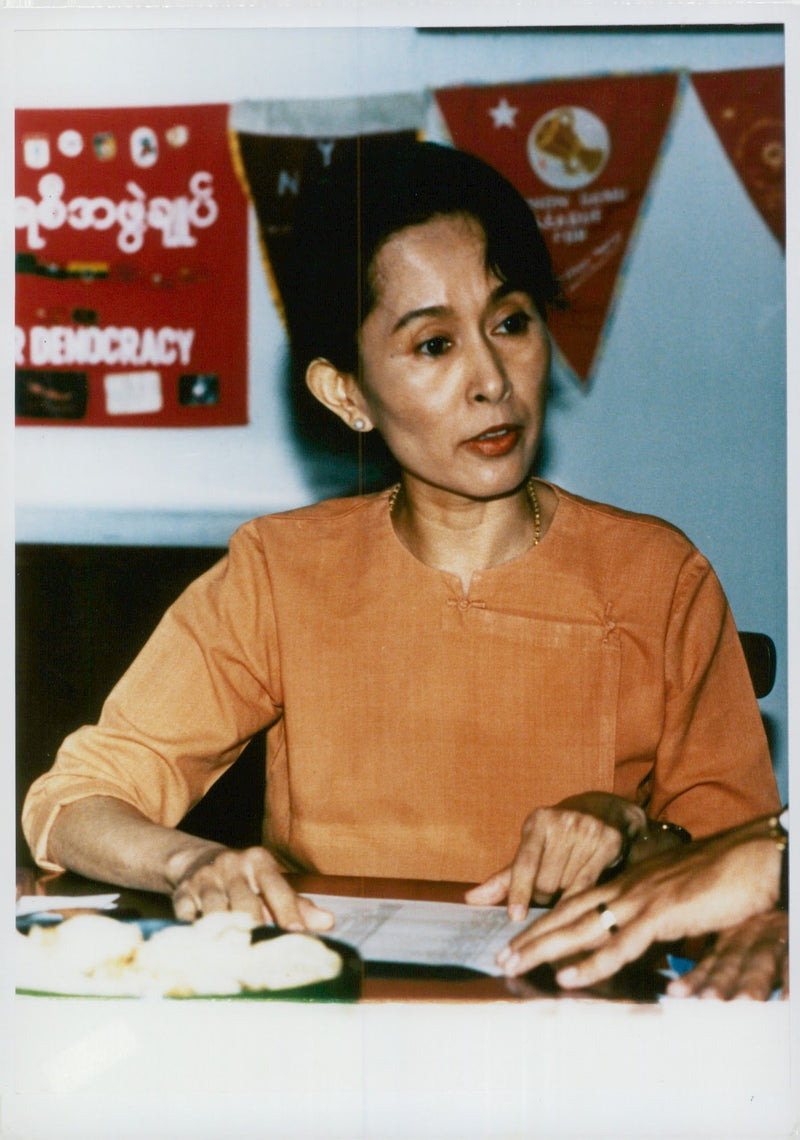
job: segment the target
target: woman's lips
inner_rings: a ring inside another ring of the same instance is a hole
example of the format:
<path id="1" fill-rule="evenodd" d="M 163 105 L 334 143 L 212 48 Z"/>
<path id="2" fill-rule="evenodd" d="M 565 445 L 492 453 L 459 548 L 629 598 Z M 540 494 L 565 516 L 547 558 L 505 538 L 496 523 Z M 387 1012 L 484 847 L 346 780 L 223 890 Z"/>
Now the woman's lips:
<path id="1" fill-rule="evenodd" d="M 466 441 L 464 446 L 470 450 L 488 457 L 498 457 L 506 455 L 514 449 L 521 435 L 521 428 L 516 425 L 498 425 Z"/>

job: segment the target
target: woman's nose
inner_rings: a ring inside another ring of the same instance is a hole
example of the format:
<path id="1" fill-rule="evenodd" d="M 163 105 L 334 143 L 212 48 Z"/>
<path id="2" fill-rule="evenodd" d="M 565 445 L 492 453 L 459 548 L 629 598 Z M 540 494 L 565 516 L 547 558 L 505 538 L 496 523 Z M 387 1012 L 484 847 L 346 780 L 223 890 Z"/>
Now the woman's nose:
<path id="1" fill-rule="evenodd" d="M 469 398 L 477 402 L 498 403 L 506 397 L 510 391 L 510 384 L 504 363 L 493 347 L 484 337 L 477 337 L 470 363 Z"/>

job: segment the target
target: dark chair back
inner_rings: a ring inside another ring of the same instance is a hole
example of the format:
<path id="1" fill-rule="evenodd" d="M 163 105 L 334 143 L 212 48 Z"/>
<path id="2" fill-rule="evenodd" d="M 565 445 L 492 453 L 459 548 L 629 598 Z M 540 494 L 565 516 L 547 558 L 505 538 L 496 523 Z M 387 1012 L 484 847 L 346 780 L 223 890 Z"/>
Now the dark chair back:
<path id="1" fill-rule="evenodd" d="M 30 855 L 18 825 L 22 801 L 33 779 L 51 766 L 63 738 L 82 724 L 95 722 L 105 698 L 152 631 L 164 610 L 192 580 L 212 565 L 225 550 L 203 548 L 19 544 L 16 561 L 17 589 L 17 865 L 30 863 Z M 262 731 L 248 745 L 237 762 L 223 775 L 181 824 L 188 831 L 238 848 L 260 843 L 265 789 L 265 739 Z"/>
<path id="2" fill-rule="evenodd" d="M 740 632 L 740 638 L 756 696 L 760 699 L 768 695 L 774 686 L 776 675 L 776 647 L 771 638 L 766 634 L 754 632 Z"/>

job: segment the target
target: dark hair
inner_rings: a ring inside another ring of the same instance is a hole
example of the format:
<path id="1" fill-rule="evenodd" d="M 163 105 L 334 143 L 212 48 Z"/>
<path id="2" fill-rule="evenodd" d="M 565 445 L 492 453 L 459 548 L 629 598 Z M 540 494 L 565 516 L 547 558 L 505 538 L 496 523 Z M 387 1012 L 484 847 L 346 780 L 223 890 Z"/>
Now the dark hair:
<path id="1" fill-rule="evenodd" d="M 479 158 L 448 146 L 388 136 L 368 136 L 337 147 L 330 164 L 304 183 L 296 215 L 283 296 L 292 357 L 292 401 L 296 427 L 304 437 L 334 445 L 339 426 L 320 419 L 321 408 L 305 388 L 305 372 L 310 361 L 321 356 L 343 372 L 358 373 L 358 331 L 376 302 L 373 277 L 375 258 L 383 244 L 396 232 L 441 215 L 462 214 L 475 217 L 486 235 L 486 265 L 504 282 L 528 294 L 544 318 L 546 307 L 560 297 L 550 257 L 529 205 L 501 174 Z"/>
<path id="2" fill-rule="evenodd" d="M 319 177 L 304 188 L 295 223 L 295 234 L 284 300 L 293 359 L 302 373 L 313 358 L 324 357 L 344 372 L 358 371 L 358 331 L 376 301 L 372 276 L 376 254 L 390 236 L 407 227 L 426 222 L 435 216 L 462 213 L 476 218 L 486 235 L 486 264 L 503 281 L 529 294 L 544 318 L 547 305 L 557 299 L 558 291 L 549 255 L 529 205 L 501 174 L 478 158 L 448 146 L 376 136 L 360 139 L 358 146 L 343 147 Z"/>

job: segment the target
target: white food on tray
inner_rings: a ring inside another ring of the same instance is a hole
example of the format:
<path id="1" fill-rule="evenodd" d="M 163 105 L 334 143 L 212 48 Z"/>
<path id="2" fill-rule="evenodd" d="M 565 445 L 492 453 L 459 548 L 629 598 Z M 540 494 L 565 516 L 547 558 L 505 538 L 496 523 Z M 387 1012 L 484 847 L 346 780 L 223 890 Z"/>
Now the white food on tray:
<path id="1" fill-rule="evenodd" d="M 342 958 L 313 935 L 287 934 L 251 944 L 250 933 L 256 923 L 242 912 L 221 912 L 204 916 L 191 925 L 168 925 L 145 939 L 138 925 L 99 915 L 76 915 L 55 926 L 33 926 L 27 935 L 17 932 L 16 988 L 60 994 L 111 996 L 226 996 L 244 992 L 287 989 L 329 980 L 341 973 Z"/>

